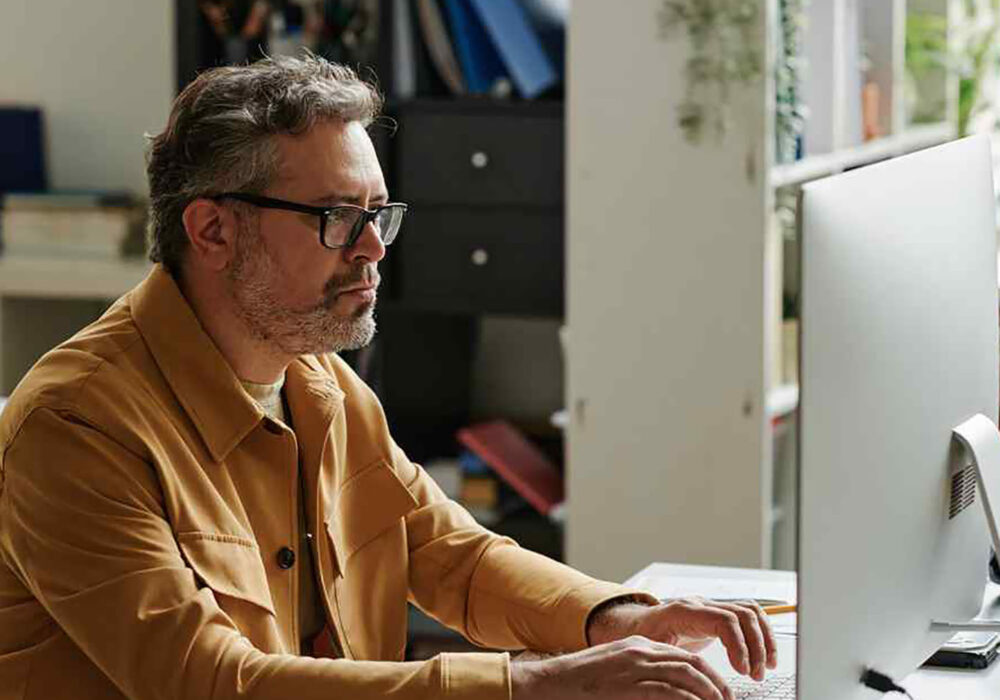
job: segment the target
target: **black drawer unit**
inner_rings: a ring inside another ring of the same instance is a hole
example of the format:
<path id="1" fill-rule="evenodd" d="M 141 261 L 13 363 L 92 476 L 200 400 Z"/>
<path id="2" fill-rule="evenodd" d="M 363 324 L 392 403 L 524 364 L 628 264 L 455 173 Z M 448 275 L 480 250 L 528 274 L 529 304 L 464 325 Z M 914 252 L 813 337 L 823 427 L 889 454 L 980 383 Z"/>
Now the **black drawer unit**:
<path id="1" fill-rule="evenodd" d="M 561 117 L 536 117 L 513 114 L 493 115 L 417 112 L 402 119 L 398 137 L 397 182 L 409 201 L 415 204 L 434 203 L 494 206 L 498 205 L 560 207 L 563 199 L 563 130 Z"/>
<path id="2" fill-rule="evenodd" d="M 557 103 L 509 103 L 470 101 L 408 103 L 393 114 L 400 124 L 393 142 L 392 173 L 394 197 L 412 205 L 403 232 L 392 256 L 392 292 L 397 302 L 416 309 L 452 312 L 556 316 L 563 315 L 564 246 L 563 241 L 564 158 L 562 105 Z"/>
<path id="3" fill-rule="evenodd" d="M 387 112 L 399 123 L 395 135 L 377 127 L 374 131 L 390 183 L 391 198 L 411 205 L 399 239 L 390 249 L 383 268 L 386 285 L 378 313 L 379 327 L 372 359 L 378 392 L 398 444 L 417 460 L 454 453 L 456 429 L 469 424 L 474 362 L 480 318 L 487 314 L 562 318 L 564 311 L 563 108 L 561 103 L 501 103 L 485 100 L 410 101 Z"/>
<path id="4" fill-rule="evenodd" d="M 561 316 L 563 312 L 563 219 L 560 211 L 425 206 L 416 208 L 407 222 L 407 245 L 401 249 L 399 286 L 403 299 L 419 308 L 476 313 L 502 313 L 535 316 Z"/>

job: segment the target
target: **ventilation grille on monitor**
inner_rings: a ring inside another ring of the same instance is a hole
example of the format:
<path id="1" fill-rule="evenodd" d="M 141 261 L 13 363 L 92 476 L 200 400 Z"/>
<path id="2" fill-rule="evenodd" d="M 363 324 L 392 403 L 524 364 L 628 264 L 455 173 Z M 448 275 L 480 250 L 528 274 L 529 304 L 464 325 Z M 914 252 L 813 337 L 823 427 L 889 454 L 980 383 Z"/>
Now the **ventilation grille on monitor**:
<path id="1" fill-rule="evenodd" d="M 976 475 L 974 465 L 970 465 L 958 471 L 953 475 L 951 485 L 951 497 L 949 513 L 949 519 L 952 519 L 975 502 L 976 494 Z"/>

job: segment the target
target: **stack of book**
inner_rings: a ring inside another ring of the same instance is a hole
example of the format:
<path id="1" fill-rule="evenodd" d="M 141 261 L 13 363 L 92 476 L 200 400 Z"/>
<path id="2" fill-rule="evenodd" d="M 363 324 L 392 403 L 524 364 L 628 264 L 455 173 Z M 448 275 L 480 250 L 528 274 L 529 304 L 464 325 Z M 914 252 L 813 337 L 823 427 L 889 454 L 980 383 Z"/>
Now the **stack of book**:
<path id="1" fill-rule="evenodd" d="M 560 519 L 565 498 L 563 477 L 556 465 L 516 427 L 504 421 L 492 421 L 471 426 L 458 431 L 457 438 L 476 458 L 487 465 L 509 487 L 540 514 L 556 520 Z M 475 493 L 485 493 L 485 489 L 477 489 Z"/>
<path id="2" fill-rule="evenodd" d="M 517 505 L 511 503 L 512 498 L 517 498 L 516 494 L 505 492 L 489 464 L 473 451 L 462 451 L 457 459 L 445 458 L 433 460 L 424 466 L 426 472 L 449 498 L 459 503 L 481 524 L 492 527 L 503 517 L 505 509 Z"/>
<path id="3" fill-rule="evenodd" d="M 3 198 L 0 216 L 0 237 L 4 256 L 38 257 L 111 258 L 142 254 L 144 250 L 145 207 L 136 198 L 126 193 L 97 192 L 91 193 L 8 193 Z"/>
<path id="4" fill-rule="evenodd" d="M 463 451 L 459 458 L 461 477 L 458 500 L 482 525 L 493 526 L 502 518 L 502 512 L 499 485 L 488 464 L 472 451 Z"/>
<path id="5" fill-rule="evenodd" d="M 394 0 L 390 3 L 391 19 L 393 92 L 397 97 L 407 98 L 426 93 L 428 81 L 444 85 L 444 89 L 454 95 L 477 94 L 504 95 L 513 86 L 523 98 L 534 99 L 561 83 L 565 12 L 560 3 L 542 2 L 538 0 L 415 0 Z"/>

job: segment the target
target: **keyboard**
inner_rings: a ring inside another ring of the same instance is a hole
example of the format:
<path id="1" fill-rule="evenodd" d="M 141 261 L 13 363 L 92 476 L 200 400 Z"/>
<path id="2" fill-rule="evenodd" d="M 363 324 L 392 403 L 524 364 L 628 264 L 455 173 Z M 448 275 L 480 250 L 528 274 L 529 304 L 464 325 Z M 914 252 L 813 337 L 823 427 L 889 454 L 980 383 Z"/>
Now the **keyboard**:
<path id="1" fill-rule="evenodd" d="M 760 682 L 742 676 L 730 678 L 726 678 L 726 682 L 732 690 L 737 700 L 795 700 L 796 696 L 795 673 L 787 674 L 772 674 Z"/>

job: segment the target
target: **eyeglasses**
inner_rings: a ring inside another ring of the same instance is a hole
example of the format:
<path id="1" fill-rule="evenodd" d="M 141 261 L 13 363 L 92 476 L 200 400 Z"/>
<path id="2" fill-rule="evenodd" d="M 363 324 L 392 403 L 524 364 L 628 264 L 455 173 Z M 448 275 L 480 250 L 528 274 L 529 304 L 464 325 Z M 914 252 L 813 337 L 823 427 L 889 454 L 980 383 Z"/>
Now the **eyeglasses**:
<path id="1" fill-rule="evenodd" d="M 319 237 L 321 245 L 330 249 L 350 248 L 354 245 L 367 225 L 371 222 L 383 244 L 387 246 L 393 242 L 397 235 L 408 206 L 403 203 L 389 203 L 371 210 L 355 205 L 341 205 L 330 207 L 318 207 L 247 193 L 232 192 L 215 195 L 212 199 L 231 199 L 240 201 L 262 208 L 293 211 L 313 215 L 319 217 Z"/>

